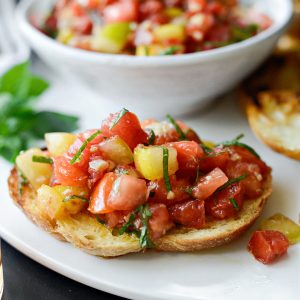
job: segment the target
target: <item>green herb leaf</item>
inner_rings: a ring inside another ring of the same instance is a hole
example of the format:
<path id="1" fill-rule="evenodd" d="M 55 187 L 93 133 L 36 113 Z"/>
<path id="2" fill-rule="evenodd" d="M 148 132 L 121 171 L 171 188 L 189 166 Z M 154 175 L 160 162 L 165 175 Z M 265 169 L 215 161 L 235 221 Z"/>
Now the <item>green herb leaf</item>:
<path id="1" fill-rule="evenodd" d="M 52 158 L 44 156 L 39 156 L 33 155 L 32 157 L 32 161 L 38 163 L 54 164 L 53 163 L 53 162 Z"/>
<path id="2" fill-rule="evenodd" d="M 63 200 L 63 202 L 67 202 L 71 200 L 78 199 L 82 201 L 83 202 L 89 203 L 88 202 L 90 201 L 86 198 L 81 196 L 73 195 L 72 195 L 65 197 Z"/>
<path id="3" fill-rule="evenodd" d="M 149 219 L 151 218 L 152 214 L 149 208 L 149 206 L 150 205 L 146 204 L 139 207 L 141 208 L 139 209 L 141 220 L 143 225 L 141 229 L 139 242 L 142 248 L 151 248 L 155 247 L 154 243 L 152 241 L 150 236 L 149 225 Z"/>
<path id="4" fill-rule="evenodd" d="M 175 129 L 179 135 L 181 141 L 182 140 L 187 140 L 186 134 L 184 133 L 180 127 L 176 122 L 174 118 L 170 115 L 169 114 L 166 116 L 168 120 L 175 128 Z"/>
<path id="5" fill-rule="evenodd" d="M 46 132 L 63 131 L 72 131 L 78 128 L 77 124 L 78 118 L 57 113 L 49 112 L 40 112 L 36 111 L 33 105 L 37 102 L 39 96 L 48 88 L 49 84 L 43 78 L 33 75 L 30 70 L 28 62 L 16 66 L 11 69 L 0 78 L 0 155 L 9 161 L 14 162 L 16 157 L 20 151 L 36 145 L 37 141 L 43 138 Z"/>
<path id="6" fill-rule="evenodd" d="M 241 181 L 245 179 L 248 175 L 249 174 L 245 174 L 240 176 L 239 177 L 228 180 L 225 184 L 218 188 L 217 191 L 219 191 L 223 190 L 233 184 Z"/>
<path id="7" fill-rule="evenodd" d="M 199 144 L 201 148 L 202 148 L 206 155 L 211 154 L 213 151 L 214 150 L 204 144 L 200 143 L 202 144 Z"/>
<path id="8" fill-rule="evenodd" d="M 135 210 L 134 211 L 130 216 L 128 221 L 119 229 L 119 233 L 120 235 L 124 234 L 124 233 L 129 231 L 130 227 L 134 226 L 134 222 L 136 218 L 137 214 L 139 210 L 139 208 Z"/>
<path id="9" fill-rule="evenodd" d="M 171 184 L 170 182 L 168 166 L 169 152 L 168 148 L 164 147 L 162 147 L 163 151 L 163 175 L 166 188 L 167 192 L 173 191 L 172 190 Z"/>
<path id="10" fill-rule="evenodd" d="M 101 224 L 104 225 L 107 223 L 105 221 L 99 218 L 99 216 L 96 216 L 96 220 Z"/>
<path id="11" fill-rule="evenodd" d="M 187 187 L 185 190 L 185 192 L 189 194 L 190 195 L 192 195 L 193 191 L 193 187 Z"/>
<path id="12" fill-rule="evenodd" d="M 217 146 L 222 146 L 226 147 L 233 146 L 241 147 L 247 149 L 247 150 L 258 158 L 260 158 L 260 156 L 258 154 L 253 148 L 246 144 L 239 142 L 240 139 L 244 137 L 244 134 L 241 134 L 234 139 L 230 141 L 227 141 L 219 143 Z"/>
<path id="13" fill-rule="evenodd" d="M 97 131 L 84 141 L 84 142 L 81 146 L 78 151 L 75 155 L 70 162 L 72 164 L 73 164 L 80 160 L 81 156 L 82 153 L 88 144 L 90 142 L 96 138 L 100 133 L 101 135 L 101 131 L 97 130 L 99 131 Z"/>
<path id="14" fill-rule="evenodd" d="M 232 40 L 234 42 L 238 42 L 243 41 L 252 37 L 259 32 L 259 26 L 256 24 L 250 24 L 244 27 L 235 26 L 231 26 L 231 30 Z"/>
<path id="15" fill-rule="evenodd" d="M 154 132 L 151 128 L 150 130 L 150 134 L 148 142 L 149 145 L 153 145 L 155 140 L 155 136 L 156 137 Z"/>
<path id="16" fill-rule="evenodd" d="M 110 127 L 110 130 L 114 127 L 125 114 L 129 112 L 126 108 L 123 108 L 119 113 L 118 115 L 113 122 Z"/>
<path id="17" fill-rule="evenodd" d="M 229 199 L 231 203 L 235 209 L 236 210 L 238 211 L 240 209 L 239 206 L 234 198 L 231 198 Z"/>
<path id="18" fill-rule="evenodd" d="M 176 53 L 179 49 L 178 47 L 174 46 L 170 46 L 170 47 L 161 52 L 160 55 L 164 56 L 165 55 L 172 55 Z"/>
<path id="19" fill-rule="evenodd" d="M 20 198 L 22 195 L 24 185 L 26 185 L 30 182 L 28 180 L 20 170 L 18 168 L 17 174 L 18 172 L 18 194 Z"/>

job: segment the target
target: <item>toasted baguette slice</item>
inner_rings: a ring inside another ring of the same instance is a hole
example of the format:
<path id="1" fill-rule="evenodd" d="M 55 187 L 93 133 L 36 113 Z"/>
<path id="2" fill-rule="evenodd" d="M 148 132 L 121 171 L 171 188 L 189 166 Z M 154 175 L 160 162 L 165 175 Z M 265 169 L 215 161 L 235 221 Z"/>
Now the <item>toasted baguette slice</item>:
<path id="1" fill-rule="evenodd" d="M 256 97 L 256 101 L 246 94 L 244 92 L 241 96 L 251 128 L 258 137 L 266 144 L 274 150 L 296 160 L 300 160 L 300 93 L 288 90 L 283 90 L 259 92 Z"/>
<path id="2" fill-rule="evenodd" d="M 120 236 L 116 236 L 104 225 L 100 224 L 94 216 L 87 213 L 83 213 L 65 218 L 54 222 L 48 219 L 38 205 L 36 193 L 30 185 L 24 186 L 22 194 L 19 200 L 18 189 L 18 176 L 15 169 L 12 171 L 8 181 L 10 193 L 16 204 L 20 206 L 28 217 L 40 227 L 52 234 L 58 239 L 67 241 L 81 249 L 96 256 L 111 257 L 123 255 L 129 253 L 142 251 L 139 245 L 139 241 L 135 236 L 126 234 Z M 272 189 L 272 179 L 270 175 L 265 181 L 263 194 L 259 198 L 246 201 L 243 208 L 236 218 L 219 221 L 212 221 L 207 223 L 205 228 L 199 230 L 186 228 L 176 228 L 170 231 L 167 235 L 156 241 L 156 249 L 163 251 L 184 252 L 193 251 L 215 247 L 225 244 L 236 238 L 249 228 L 254 221 L 258 218 L 262 211 L 267 199 L 271 193 Z"/>

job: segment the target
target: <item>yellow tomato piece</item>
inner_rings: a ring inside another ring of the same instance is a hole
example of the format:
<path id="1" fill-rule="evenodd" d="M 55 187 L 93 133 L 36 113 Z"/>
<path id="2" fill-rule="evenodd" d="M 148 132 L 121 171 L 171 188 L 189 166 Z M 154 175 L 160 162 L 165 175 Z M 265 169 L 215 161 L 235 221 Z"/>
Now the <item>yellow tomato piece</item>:
<path id="1" fill-rule="evenodd" d="M 179 8 L 175 7 L 172 7 L 165 9 L 165 14 L 170 18 L 175 18 L 182 15 L 183 14 L 183 10 Z"/>
<path id="2" fill-rule="evenodd" d="M 145 45 L 140 45 L 136 47 L 136 56 L 149 56 L 150 54 L 149 50 L 149 46 Z"/>
<path id="3" fill-rule="evenodd" d="M 160 42 L 162 42 L 170 40 L 176 40 L 180 42 L 184 41 L 185 39 L 185 33 L 184 26 L 177 24 L 165 24 L 167 25 L 162 25 L 155 28 L 154 33 L 154 37 Z"/>
<path id="4" fill-rule="evenodd" d="M 54 132 L 56 133 L 49 133 L 45 134 L 45 139 L 47 148 L 51 156 L 59 156 L 65 154 L 73 143 L 74 143 L 77 138 L 75 134 L 59 132 Z"/>
<path id="5" fill-rule="evenodd" d="M 134 151 L 134 160 L 136 169 L 141 173 L 143 177 L 149 180 L 154 180 L 163 178 L 163 147 L 159 146 L 137 146 Z M 168 171 L 169 175 L 173 175 L 178 170 L 177 151 L 173 148 L 167 147 L 169 151 L 168 164 Z"/>
<path id="6" fill-rule="evenodd" d="M 71 29 L 67 28 L 63 29 L 58 32 L 57 40 L 62 43 L 64 44 L 68 44 L 70 40 L 74 37 L 74 34 Z"/>
<path id="7" fill-rule="evenodd" d="M 88 193 L 87 189 L 77 187 L 59 186 L 51 187 L 47 185 L 42 185 L 38 190 L 38 206 L 43 209 L 44 212 L 53 220 L 65 217 L 66 215 L 70 215 L 79 213 L 83 208 L 87 206 L 87 201 Z"/>
<path id="8" fill-rule="evenodd" d="M 260 228 L 263 230 L 274 230 L 279 231 L 285 235 L 288 239 L 291 244 L 294 244 L 300 242 L 300 226 L 298 225 L 290 219 L 283 215 L 279 213 L 278 213 L 267 219 L 262 221 Z"/>
<path id="9" fill-rule="evenodd" d="M 100 150 L 104 153 L 106 158 L 112 161 L 117 164 L 126 164 L 124 165 L 131 164 L 133 161 L 133 155 L 131 150 L 127 144 L 118 136 L 114 136 L 102 142 L 99 146 Z"/>
<path id="10" fill-rule="evenodd" d="M 41 185 L 45 184 L 49 184 L 52 173 L 52 167 L 50 164 L 33 162 L 32 159 L 33 156 L 46 156 L 44 152 L 38 148 L 34 148 L 23 152 L 16 158 L 16 166 L 28 180 L 34 189 L 38 189 Z"/>
<path id="11" fill-rule="evenodd" d="M 127 39 L 130 32 L 130 23 L 113 23 L 106 25 L 102 28 L 98 30 L 93 38 L 92 43 L 92 48 L 97 51 L 108 53 L 119 53 L 124 47 L 127 42 Z"/>
<path id="12" fill-rule="evenodd" d="M 205 140 L 204 142 L 203 140 L 203 144 L 208 147 L 210 148 L 214 148 L 216 145 L 214 142 Z"/>

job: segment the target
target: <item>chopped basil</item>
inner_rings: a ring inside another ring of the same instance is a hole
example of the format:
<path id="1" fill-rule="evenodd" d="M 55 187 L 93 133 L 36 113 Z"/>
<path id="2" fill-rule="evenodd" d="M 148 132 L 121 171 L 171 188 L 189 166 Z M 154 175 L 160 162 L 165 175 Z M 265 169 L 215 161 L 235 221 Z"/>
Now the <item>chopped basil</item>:
<path id="1" fill-rule="evenodd" d="M 96 216 L 96 220 L 101 224 L 104 225 L 107 223 L 105 221 L 99 218 L 99 216 Z"/>
<path id="2" fill-rule="evenodd" d="M 202 143 L 200 144 L 199 144 L 201 148 L 202 148 L 206 155 L 210 154 L 210 153 L 214 151 L 209 147 Z"/>
<path id="3" fill-rule="evenodd" d="M 173 191 L 172 190 L 172 189 L 169 176 L 168 164 L 169 156 L 169 152 L 168 148 L 164 147 L 163 148 L 163 175 L 166 188 L 167 192 Z"/>
<path id="4" fill-rule="evenodd" d="M 155 246 L 151 239 L 150 235 L 149 226 L 149 219 L 151 218 L 152 214 L 149 208 L 149 206 L 150 205 L 146 204 L 139 207 L 141 208 L 139 209 L 141 220 L 143 225 L 141 229 L 139 242 L 142 248 L 152 248 Z"/>
<path id="5" fill-rule="evenodd" d="M 170 47 L 161 52 L 160 55 L 164 56 L 165 55 L 171 55 L 176 53 L 179 49 L 178 47 L 174 46 L 170 46 Z"/>
<path id="6" fill-rule="evenodd" d="M 29 182 L 28 180 L 20 170 L 18 170 L 18 194 L 20 198 L 22 195 L 23 190 L 23 186 L 28 184 Z"/>
<path id="7" fill-rule="evenodd" d="M 197 167 L 196 176 L 195 180 L 195 184 L 197 184 L 200 178 L 200 176 L 204 175 L 200 170 L 198 165 Z"/>
<path id="8" fill-rule="evenodd" d="M 185 191 L 187 193 L 190 195 L 192 195 L 193 191 L 193 187 L 190 186 L 186 188 Z"/>
<path id="9" fill-rule="evenodd" d="M 218 188 L 217 191 L 219 191 L 223 190 L 233 184 L 241 181 L 245 179 L 245 178 L 249 175 L 245 174 L 240 176 L 239 177 L 228 180 L 225 184 Z"/>
<path id="10" fill-rule="evenodd" d="M 234 198 L 231 198 L 229 199 L 231 203 L 235 209 L 236 210 L 238 211 L 240 209 L 239 206 Z"/>
<path id="11" fill-rule="evenodd" d="M 119 113 L 118 115 L 112 123 L 110 127 L 111 130 L 119 121 L 125 114 L 129 112 L 126 108 L 123 108 Z"/>
<path id="12" fill-rule="evenodd" d="M 75 155 L 70 162 L 72 164 L 76 163 L 79 159 L 80 160 L 81 155 L 84 150 L 88 144 L 90 142 L 96 138 L 100 133 L 101 135 L 101 131 L 97 130 L 99 131 L 97 131 L 84 141 L 84 142 L 81 146 L 78 151 Z"/>
<path id="13" fill-rule="evenodd" d="M 260 158 L 260 157 L 256 151 L 251 147 L 243 143 L 239 142 L 240 139 L 244 137 L 244 134 L 241 134 L 234 139 L 230 141 L 225 141 L 218 144 L 217 146 L 225 146 L 223 147 L 236 146 L 241 147 L 247 149 L 247 150 L 258 158 Z"/>
<path id="14" fill-rule="evenodd" d="M 154 132 L 151 128 L 150 130 L 150 134 L 148 142 L 149 145 L 153 145 L 155 140 L 155 136 L 156 137 Z"/>
<path id="15" fill-rule="evenodd" d="M 82 201 L 83 202 L 88 202 L 90 201 L 86 198 L 81 196 L 73 195 L 72 195 L 65 197 L 63 200 L 63 202 L 67 202 L 71 200 L 78 199 Z"/>
<path id="16" fill-rule="evenodd" d="M 239 42 L 248 39 L 258 33 L 259 29 L 259 26 L 256 24 L 250 24 L 244 27 L 235 26 L 231 26 L 232 41 L 235 42 Z"/>
<path id="17" fill-rule="evenodd" d="M 33 155 L 32 157 L 32 161 L 35 162 L 40 163 L 53 164 L 53 160 L 49 157 L 43 156 L 39 156 Z"/>
<path id="18" fill-rule="evenodd" d="M 134 211 L 130 216 L 128 221 L 120 228 L 118 232 L 119 232 L 120 235 L 124 234 L 125 232 L 129 232 L 130 228 L 130 227 L 134 226 L 134 222 L 136 218 L 137 214 L 139 210 L 139 208 L 135 210 Z"/>
<path id="19" fill-rule="evenodd" d="M 168 120 L 175 128 L 175 129 L 179 135 L 181 141 L 182 140 L 187 140 L 187 136 L 186 135 L 182 130 L 178 124 L 177 124 L 175 120 L 172 116 L 168 114 L 167 116 L 166 116 Z"/>
<path id="20" fill-rule="evenodd" d="M 121 235 L 125 233 L 125 232 L 130 233 L 136 234 L 139 238 L 139 242 L 141 247 L 144 248 L 153 248 L 154 244 L 151 239 L 150 235 L 149 226 L 149 219 L 151 218 L 152 214 L 149 208 L 148 204 L 144 204 L 135 209 L 130 216 L 128 221 L 119 229 L 118 233 Z M 138 213 L 139 213 L 142 222 L 142 226 L 140 230 L 140 231 L 136 228 L 135 227 L 134 222 L 136 218 Z"/>

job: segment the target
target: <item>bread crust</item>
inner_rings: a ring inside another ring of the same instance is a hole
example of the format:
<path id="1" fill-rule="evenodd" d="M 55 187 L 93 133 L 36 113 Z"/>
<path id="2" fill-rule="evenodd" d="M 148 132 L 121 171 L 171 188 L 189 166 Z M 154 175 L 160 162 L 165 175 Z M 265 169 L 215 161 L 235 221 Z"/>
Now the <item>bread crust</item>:
<path id="1" fill-rule="evenodd" d="M 240 89 L 238 93 L 241 104 L 245 111 L 251 128 L 256 136 L 264 143 L 272 149 L 277 152 L 296 160 L 300 160 L 300 144 L 296 147 L 289 147 L 288 143 L 286 143 L 283 135 L 281 138 L 279 130 L 277 129 L 281 126 L 275 122 L 270 122 L 268 118 L 264 113 L 258 106 L 250 95 L 246 93 L 245 89 Z M 294 93 L 291 91 L 286 91 L 283 90 L 279 91 L 269 91 L 269 93 Z M 299 140 L 299 134 L 298 136 L 294 136 L 294 140 Z M 290 100 L 286 99 L 287 103 Z"/>
<path id="2" fill-rule="evenodd" d="M 142 251 L 139 245 L 138 239 L 133 235 L 125 234 L 121 236 L 114 236 L 106 226 L 99 223 L 94 216 L 84 213 L 54 222 L 45 216 L 40 210 L 36 208 L 37 194 L 30 185 L 24 186 L 22 196 L 19 196 L 18 189 L 18 175 L 16 169 L 13 169 L 8 180 L 10 195 L 14 201 L 34 223 L 60 240 L 70 242 L 75 246 L 93 255 L 105 257 L 113 257 L 123 255 L 129 253 Z M 155 242 L 157 250 L 161 251 L 176 252 L 190 252 L 220 246 L 227 243 L 237 238 L 251 226 L 260 215 L 266 202 L 272 191 L 272 178 L 271 175 L 264 181 L 264 189 L 262 194 L 259 198 L 245 201 L 244 207 L 235 218 L 224 220 L 216 220 L 208 222 L 204 229 L 175 228 L 159 239 Z"/>

